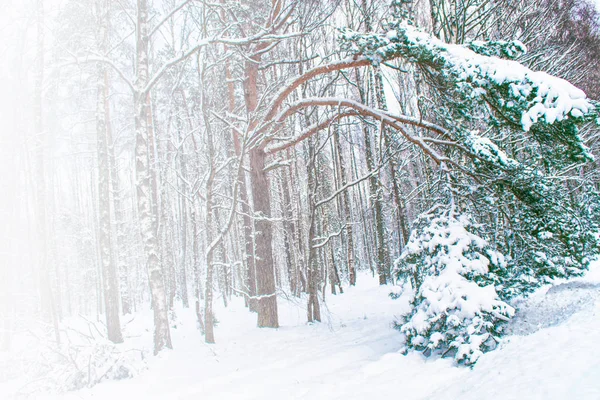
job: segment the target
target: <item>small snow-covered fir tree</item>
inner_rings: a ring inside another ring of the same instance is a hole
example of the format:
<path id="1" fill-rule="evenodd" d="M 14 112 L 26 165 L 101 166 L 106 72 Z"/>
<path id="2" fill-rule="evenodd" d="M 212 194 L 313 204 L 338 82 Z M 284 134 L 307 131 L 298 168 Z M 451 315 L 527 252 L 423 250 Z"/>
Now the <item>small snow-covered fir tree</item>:
<path id="1" fill-rule="evenodd" d="M 476 227 L 467 215 L 459 213 L 454 205 L 445 208 L 439 205 L 420 216 L 416 223 L 410 239 L 396 265 L 396 274 L 410 281 L 415 291 L 412 311 L 398 328 L 406 335 L 406 347 L 423 351 L 427 354 L 436 353 L 443 355 L 453 354 L 458 363 L 473 364 L 482 353 L 494 347 L 503 324 L 514 314 L 513 308 L 500 299 L 493 284 L 485 284 L 490 280 L 491 264 L 496 270 L 507 267 L 504 256 L 492 248 L 486 240 L 476 234 Z"/>

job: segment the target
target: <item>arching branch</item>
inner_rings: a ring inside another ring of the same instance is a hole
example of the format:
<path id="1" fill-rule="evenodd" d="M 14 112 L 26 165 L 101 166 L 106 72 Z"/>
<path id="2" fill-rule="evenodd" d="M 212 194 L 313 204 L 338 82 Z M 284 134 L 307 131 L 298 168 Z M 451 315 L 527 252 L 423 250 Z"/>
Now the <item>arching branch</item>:
<path id="1" fill-rule="evenodd" d="M 331 125 L 334 122 L 340 119 L 351 116 L 357 116 L 358 114 L 352 110 L 348 112 L 337 113 L 332 116 L 324 121 L 313 125 L 309 127 L 304 131 L 297 136 L 289 139 L 283 143 L 275 144 L 277 145 L 267 146 L 265 149 L 265 153 L 270 154 L 274 154 L 276 153 L 294 146 L 300 142 L 308 138 Z"/>
<path id="2" fill-rule="evenodd" d="M 274 120 L 277 125 L 281 124 L 289 117 L 301 109 L 316 106 L 329 106 L 349 108 L 353 110 L 359 115 L 373 118 L 391 127 L 400 133 L 410 142 L 418 146 L 439 165 L 450 160 L 446 157 L 439 154 L 432 148 L 421 138 L 410 135 L 398 122 L 402 122 L 405 117 L 399 116 L 392 116 L 387 112 L 367 106 L 352 100 L 337 98 L 306 98 L 295 103 L 279 114 Z M 416 126 L 427 128 L 429 127 L 419 123 L 414 119 L 408 118 L 405 123 L 410 123 Z M 308 133 L 315 134 L 318 130 L 316 128 L 305 132 L 304 137 Z M 442 132 L 446 132 L 443 128 L 438 127 Z M 301 139 L 294 142 L 298 143 Z M 435 124 L 427 124 L 431 126 Z"/>
<path id="3" fill-rule="evenodd" d="M 355 57 L 346 59 L 333 63 L 316 67 L 306 72 L 302 75 L 292 81 L 282 89 L 278 93 L 264 119 L 267 124 L 272 121 L 285 99 L 297 88 L 304 83 L 317 76 L 345 69 L 371 65 L 371 61 L 365 57 Z"/>

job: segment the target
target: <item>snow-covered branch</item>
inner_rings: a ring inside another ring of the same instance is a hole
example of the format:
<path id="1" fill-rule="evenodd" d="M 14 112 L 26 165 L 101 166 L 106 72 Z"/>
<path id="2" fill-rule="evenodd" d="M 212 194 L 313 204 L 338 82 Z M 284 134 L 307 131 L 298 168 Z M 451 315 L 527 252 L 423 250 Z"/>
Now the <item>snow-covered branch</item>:
<path id="1" fill-rule="evenodd" d="M 191 48 L 183 52 L 178 56 L 172 58 L 164 63 L 149 80 L 147 85 L 141 90 L 142 93 L 146 93 L 150 91 L 167 70 L 192 56 L 200 50 L 208 45 L 215 44 L 225 44 L 231 46 L 241 46 L 253 43 L 268 42 L 275 40 L 281 40 L 296 37 L 303 34 L 301 33 L 293 33 L 280 35 L 261 33 L 250 37 L 237 39 L 221 37 L 207 38 L 199 41 Z"/>
<path id="2" fill-rule="evenodd" d="M 358 56 L 342 60 L 332 63 L 316 67 L 306 72 L 302 75 L 292 80 L 281 89 L 273 101 L 271 106 L 264 119 L 265 124 L 273 120 L 282 104 L 294 90 L 304 83 L 317 76 L 345 69 L 371 65 L 371 61 L 365 57 Z"/>
<path id="3" fill-rule="evenodd" d="M 361 115 L 371 117 L 393 128 L 400 133 L 410 142 L 418 146 L 438 164 L 451 161 L 447 157 L 443 156 L 430 146 L 421 138 L 410 135 L 402 126 L 398 125 L 398 116 L 394 117 L 387 112 L 364 105 L 355 101 L 341 98 L 329 98 L 323 97 L 321 98 L 308 98 L 297 101 L 284 110 L 275 117 L 274 121 L 279 124 L 283 123 L 285 119 L 292 115 L 299 110 L 305 108 L 315 106 L 327 106 L 351 108 Z"/>
<path id="4" fill-rule="evenodd" d="M 324 121 L 313 125 L 309 127 L 304 131 L 298 135 L 294 137 L 287 139 L 284 143 L 280 143 L 275 145 L 267 146 L 264 151 L 268 154 L 274 154 L 278 152 L 282 151 L 294 146 L 304 140 L 310 137 L 320 131 L 327 128 L 334 122 L 345 117 L 355 116 L 358 114 L 352 111 L 348 112 L 337 113 L 332 116 Z M 273 140 L 271 137 L 269 141 Z"/>
<path id="5" fill-rule="evenodd" d="M 379 166 L 365 175 L 356 179 L 355 181 L 348 182 L 339 188 L 333 193 L 329 196 L 315 203 L 315 209 L 316 209 L 332 201 L 339 195 L 351 187 L 355 186 L 377 174 L 381 168 L 386 164 L 382 162 Z"/>
<path id="6" fill-rule="evenodd" d="M 318 240 L 319 242 L 311 246 L 315 249 L 320 248 L 324 246 L 328 243 L 330 242 L 330 240 L 341 235 L 347 229 L 348 225 L 349 224 L 345 224 L 337 231 L 325 237 L 314 238 L 313 240 L 316 241 Z"/>

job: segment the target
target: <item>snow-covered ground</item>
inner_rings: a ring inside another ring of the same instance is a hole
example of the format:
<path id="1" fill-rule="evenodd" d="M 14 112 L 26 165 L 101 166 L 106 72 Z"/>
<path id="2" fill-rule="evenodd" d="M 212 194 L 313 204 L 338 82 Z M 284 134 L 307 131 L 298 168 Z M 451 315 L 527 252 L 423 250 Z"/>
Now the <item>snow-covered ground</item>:
<path id="1" fill-rule="evenodd" d="M 367 275 L 359 275 L 359 286 L 347 289 L 343 295 L 333 296 L 328 294 L 323 323 L 306 325 L 304 303 L 280 299 L 280 328 L 276 330 L 255 328 L 255 316 L 246 311 L 241 300 L 235 301 L 226 309 L 221 306 L 217 314 L 216 345 L 206 345 L 196 328 L 192 310 L 179 310 L 172 332 L 175 349 L 147 359 L 147 368 L 131 379 L 103 382 L 91 388 L 54 396 L 36 394 L 35 398 L 91 399 L 378 399 L 398 397 L 404 399 L 528 399 L 557 399 L 598 400 L 600 396 L 600 265 L 596 264 L 585 278 L 538 292 L 520 305 L 522 312 L 515 317 L 512 333 L 497 350 L 484 355 L 472 369 L 453 366 L 450 359 L 426 359 L 414 352 L 405 357 L 397 351 L 402 347 L 401 335 L 392 326 L 393 318 L 408 307 L 405 299 L 392 300 L 388 293 L 399 288 L 378 286 L 377 280 Z M 129 322 L 126 331 L 140 333 L 137 338 L 121 346 L 151 348 L 150 314 Z M 12 398 L 18 386 L 6 382 L 0 385 L 0 399 Z"/>

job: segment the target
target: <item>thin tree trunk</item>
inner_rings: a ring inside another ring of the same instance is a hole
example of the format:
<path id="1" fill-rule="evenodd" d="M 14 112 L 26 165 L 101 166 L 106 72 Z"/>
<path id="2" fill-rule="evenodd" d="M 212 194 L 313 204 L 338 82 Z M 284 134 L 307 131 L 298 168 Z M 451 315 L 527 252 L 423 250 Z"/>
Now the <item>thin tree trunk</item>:
<path id="1" fill-rule="evenodd" d="M 200 263 L 199 234 L 198 226 L 200 222 L 196 208 L 196 204 L 195 200 L 192 204 L 192 213 L 191 217 L 193 226 L 193 261 L 194 283 L 194 290 L 195 308 L 198 326 L 204 334 L 205 329 L 202 315 L 200 310 L 201 290 Z"/>
<path id="2" fill-rule="evenodd" d="M 298 292 L 298 278 L 294 264 L 291 248 L 294 235 L 294 230 L 292 218 L 293 218 L 291 210 L 292 206 L 290 198 L 290 189 L 286 171 L 283 171 L 280 181 L 280 190 L 283 196 L 282 217 L 283 215 L 283 236 L 287 271 L 290 290 L 295 296 Z"/>
<path id="3" fill-rule="evenodd" d="M 188 216 L 186 200 L 184 196 L 180 196 L 181 218 L 180 227 L 181 247 L 179 273 L 178 272 L 179 278 L 180 294 L 184 308 L 189 308 L 189 302 L 187 288 L 187 277 L 186 273 L 187 255 L 187 244 L 188 240 L 187 236 L 188 226 Z M 180 167 L 182 176 L 187 180 L 187 166 L 184 154 L 180 154 Z M 185 184 L 180 187 L 183 193 L 187 193 L 187 187 Z M 181 130 L 180 132 L 178 140 L 182 140 Z"/>
<path id="4" fill-rule="evenodd" d="M 38 262 L 39 267 L 38 278 L 40 293 L 40 302 L 43 317 L 51 320 L 53 325 L 56 343 L 60 345 L 60 335 L 58 327 L 58 319 L 50 277 L 47 241 L 46 188 L 46 177 L 45 173 L 46 163 L 45 153 L 46 141 L 46 135 L 43 122 L 43 93 L 45 64 L 44 59 L 44 13 L 43 0 L 37 0 L 36 26 L 37 30 L 36 62 L 36 70 L 34 86 L 34 127 L 37 165 L 36 166 L 36 216 L 38 236 L 38 249 L 39 253 Z"/>
<path id="5" fill-rule="evenodd" d="M 254 312 L 258 312 L 258 302 L 256 298 L 257 290 L 255 256 L 255 250 L 253 238 L 253 222 L 251 216 L 251 210 L 245 176 L 243 174 L 239 182 L 239 189 L 242 217 L 242 226 L 245 256 L 243 262 L 245 267 L 246 275 L 245 284 L 247 292 L 246 298 L 249 310 Z M 227 60 L 225 66 L 229 101 L 228 108 L 231 113 L 234 113 L 235 107 L 235 94 L 229 61 Z M 242 163 L 245 155 L 241 153 L 241 146 L 239 133 L 232 128 L 231 133 L 236 154 L 240 159 Z"/>
<path id="6" fill-rule="evenodd" d="M 158 242 L 156 234 L 157 230 L 156 215 L 153 215 L 151 172 L 149 164 L 149 109 L 147 93 L 136 92 L 134 96 L 136 140 L 135 150 L 137 178 L 136 182 L 137 202 L 142 237 L 147 258 L 147 265 L 154 315 L 154 355 L 166 348 L 172 348 L 162 267 L 160 263 Z M 137 26 L 136 67 L 137 79 L 136 86 L 139 90 L 146 87 L 149 78 L 148 59 L 148 17 L 147 0 L 137 0 Z"/>
<path id="7" fill-rule="evenodd" d="M 97 103 L 96 118 L 98 167 L 98 197 L 99 219 L 99 242 L 105 312 L 108 337 L 113 343 L 122 343 L 123 339 L 120 326 L 118 280 L 115 265 L 113 261 L 111 247 L 111 230 L 110 171 L 105 106 L 108 93 L 106 85 L 106 71 L 104 66 L 99 63 L 98 68 Z M 100 0 L 98 7 L 101 17 L 99 25 L 99 38 L 102 43 L 101 47 L 104 51 L 107 39 L 107 31 L 103 15 L 108 13 L 108 2 Z"/>
<path id="8" fill-rule="evenodd" d="M 379 278 L 379 282 L 382 286 L 388 282 L 389 266 L 387 262 L 387 254 L 385 234 L 385 224 L 383 214 L 383 210 L 380 183 L 377 175 L 373 174 L 369 179 L 369 189 L 371 201 L 374 223 L 375 234 L 376 262 L 376 268 Z M 375 140 L 371 141 L 369 129 L 363 123 L 363 135 L 365 147 L 365 157 L 367 170 L 372 171 L 375 167 L 374 146 Z M 368 99 L 359 79 L 357 83 L 361 100 L 364 104 L 368 104 Z M 360 76 L 357 70 L 357 79 Z"/>
<path id="9" fill-rule="evenodd" d="M 214 332 L 213 295 L 213 283 L 214 267 L 213 262 L 215 246 L 211 246 L 212 239 L 217 233 L 214 227 L 215 212 L 213 209 L 213 189 L 216 171 L 216 164 L 211 125 L 207 114 L 206 105 L 206 100 L 203 92 L 202 99 L 203 116 L 205 123 L 209 163 L 209 169 L 206 190 L 206 218 L 207 240 L 208 247 L 206 255 L 205 307 L 204 311 L 205 329 L 205 343 L 215 343 Z"/>
<path id="10" fill-rule="evenodd" d="M 309 214 L 308 251 L 308 295 L 307 314 L 308 322 L 321 321 L 320 307 L 318 297 L 319 282 L 321 281 L 319 271 L 318 252 L 314 245 L 314 240 L 317 233 L 316 206 L 315 208 L 317 188 L 316 165 L 315 167 L 316 158 L 314 151 L 314 143 L 309 139 L 308 149 L 309 147 L 309 161 L 307 166 L 308 180 L 308 190 L 309 196 L 308 200 Z"/>
<path id="11" fill-rule="evenodd" d="M 342 200 L 344 220 L 346 224 L 345 233 L 346 231 L 347 251 L 347 260 L 350 285 L 354 286 L 356 282 L 355 253 L 354 244 L 353 230 L 351 222 L 352 220 L 352 216 L 350 208 L 350 199 L 349 190 L 345 190 L 342 196 Z M 339 167 L 341 179 L 341 184 L 342 186 L 346 184 L 347 178 L 346 166 L 339 138 L 339 129 L 337 125 L 334 129 L 334 139 L 335 147 L 339 160 Z"/>
<path id="12" fill-rule="evenodd" d="M 115 154 L 115 143 L 113 139 L 110 116 L 110 107 L 107 95 L 104 107 L 109 155 L 109 161 L 111 172 L 111 183 L 116 236 L 117 243 L 115 257 L 119 279 L 119 289 L 121 301 L 121 308 L 124 315 L 131 314 L 132 310 L 131 290 L 129 282 L 129 269 L 126 261 L 128 257 L 129 251 L 126 241 L 123 204 L 120 184 L 118 172 L 118 160 Z M 105 71 L 104 78 L 104 84 L 107 89 L 109 88 L 108 71 Z"/>

